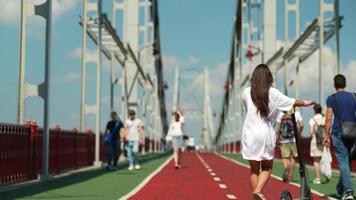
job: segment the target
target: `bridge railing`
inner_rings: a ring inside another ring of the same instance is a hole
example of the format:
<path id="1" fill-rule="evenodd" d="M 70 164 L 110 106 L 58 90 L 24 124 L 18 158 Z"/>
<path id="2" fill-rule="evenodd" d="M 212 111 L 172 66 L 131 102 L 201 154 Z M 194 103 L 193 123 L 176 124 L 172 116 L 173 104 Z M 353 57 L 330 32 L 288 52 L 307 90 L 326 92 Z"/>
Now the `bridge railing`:
<path id="1" fill-rule="evenodd" d="M 33 124 L 23 125 L 8 124 L 0 123 L 0 186 L 8 185 L 21 182 L 37 179 L 41 169 L 42 155 L 42 130 L 38 126 Z M 49 168 L 49 172 L 54 175 L 62 173 L 66 171 L 89 166 L 93 165 L 94 157 L 95 138 L 91 129 L 86 132 L 79 132 L 75 129 L 71 130 L 63 130 L 58 127 L 50 130 Z M 101 160 L 106 160 L 106 145 L 101 141 Z"/>
<path id="2" fill-rule="evenodd" d="M 311 138 L 302 138 L 300 141 L 302 152 L 302 156 L 306 163 L 306 164 L 311 165 L 313 165 L 313 159 L 314 158 L 310 157 L 310 142 Z M 240 146 L 241 148 L 240 141 L 236 141 L 238 142 L 226 144 L 218 149 L 222 150 L 224 152 L 240 152 Z M 333 161 L 332 162 L 332 168 L 334 169 L 338 169 L 338 166 L 333 148 L 331 146 L 331 153 Z M 277 147 L 275 153 L 275 158 L 280 159 L 281 159 L 281 153 L 280 148 Z M 356 163 L 354 160 L 351 167 L 352 167 L 351 171 L 356 172 Z"/>
<path id="3" fill-rule="evenodd" d="M 0 123 L 0 187 L 33 180 L 37 179 L 41 171 L 42 153 L 42 129 L 35 124 L 31 123 L 23 125 Z M 55 129 L 50 129 L 49 160 L 49 174 L 56 175 L 72 170 L 92 166 L 94 161 L 95 147 L 95 136 L 91 128 L 84 132 L 80 132 L 76 129 L 68 130 L 63 130 L 57 125 Z M 107 161 L 107 145 L 103 142 L 103 135 L 100 139 L 100 161 Z M 147 138 L 144 146 L 145 152 L 150 152 L 154 146 L 161 146 L 159 142 Z"/>

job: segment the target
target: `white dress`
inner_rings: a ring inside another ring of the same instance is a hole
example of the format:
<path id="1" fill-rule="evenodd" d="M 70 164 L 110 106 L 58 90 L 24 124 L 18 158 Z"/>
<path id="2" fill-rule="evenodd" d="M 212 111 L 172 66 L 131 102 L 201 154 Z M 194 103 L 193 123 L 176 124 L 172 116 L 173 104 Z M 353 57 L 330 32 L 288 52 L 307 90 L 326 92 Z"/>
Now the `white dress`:
<path id="1" fill-rule="evenodd" d="M 320 125 L 324 125 L 325 127 L 325 116 L 324 116 L 320 114 L 316 114 L 313 118 L 311 118 L 309 122 L 309 126 L 313 128 L 312 129 L 311 135 L 312 137 L 310 145 L 310 156 L 313 157 L 321 157 L 323 149 L 320 149 L 320 147 L 318 147 L 317 142 L 316 135 L 315 135 L 317 131 L 317 126 L 315 122 L 317 122 L 319 126 Z"/>
<path id="2" fill-rule="evenodd" d="M 257 109 L 252 100 L 250 93 L 251 88 L 249 87 L 243 91 L 242 96 L 243 101 L 246 114 L 244 123 L 243 127 L 241 145 L 242 143 L 242 154 L 244 159 L 249 160 L 254 160 L 258 161 L 265 160 L 272 160 L 274 157 L 274 152 L 276 144 L 276 136 L 275 131 L 273 126 L 276 119 L 279 111 L 290 111 L 295 102 L 295 99 L 287 97 L 275 88 L 271 88 L 269 92 L 269 106 L 270 112 L 267 118 L 263 118 L 257 113 Z"/>

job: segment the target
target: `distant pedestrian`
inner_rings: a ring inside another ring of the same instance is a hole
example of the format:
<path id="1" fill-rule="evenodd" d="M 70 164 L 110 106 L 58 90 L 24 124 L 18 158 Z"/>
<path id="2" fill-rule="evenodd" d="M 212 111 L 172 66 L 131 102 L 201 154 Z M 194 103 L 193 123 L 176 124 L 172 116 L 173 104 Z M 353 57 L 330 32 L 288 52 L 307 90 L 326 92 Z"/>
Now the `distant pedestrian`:
<path id="1" fill-rule="evenodd" d="M 106 128 L 105 135 L 106 133 L 106 141 L 108 153 L 108 164 L 107 169 L 110 170 L 114 169 L 118 169 L 118 160 L 121 154 L 120 141 L 120 132 L 123 127 L 123 125 L 122 121 L 118 117 L 116 112 L 111 112 L 111 120 L 107 123 Z"/>
<path id="2" fill-rule="evenodd" d="M 182 149 L 184 145 L 183 136 L 182 126 L 184 122 L 184 118 L 180 111 L 176 111 L 173 116 L 172 122 L 171 122 L 167 136 L 167 140 L 170 141 L 172 141 L 173 150 L 175 169 L 178 169 L 182 167 L 181 163 Z"/>
<path id="3" fill-rule="evenodd" d="M 256 200 L 264 200 L 265 198 L 261 193 L 271 174 L 273 164 L 275 145 L 276 147 L 276 135 L 273 125 L 277 117 L 279 111 L 290 111 L 295 106 L 309 106 L 313 102 L 309 100 L 295 100 L 284 95 L 279 91 L 272 87 L 273 79 L 272 74 L 267 65 L 263 64 L 259 64 L 255 69 L 252 75 L 251 82 L 251 87 L 246 88 L 243 92 L 242 95 L 243 102 L 246 113 L 242 135 L 242 154 L 244 159 L 248 160 L 250 167 L 250 185 L 253 192 L 253 198 Z"/>
<path id="4" fill-rule="evenodd" d="M 322 109 L 321 105 L 317 104 L 315 104 L 313 108 L 314 112 L 315 115 L 311 118 L 309 122 L 311 138 L 310 147 L 310 155 L 313 159 L 313 164 L 316 175 L 316 177 L 313 181 L 314 184 L 321 184 L 320 173 L 321 175 L 320 168 L 320 163 L 323 151 L 323 140 L 325 133 L 325 117 L 322 113 Z"/>
<path id="5" fill-rule="evenodd" d="M 138 161 L 139 151 L 139 144 L 143 144 L 144 140 L 144 134 L 143 136 L 144 127 L 143 123 L 140 119 L 136 118 L 136 113 L 134 110 L 130 110 L 129 113 L 129 117 L 130 118 L 125 121 L 125 126 L 126 132 L 125 139 L 127 142 L 126 147 L 129 165 L 129 169 L 130 171 L 134 169 L 140 169 L 139 160 Z"/>
<path id="6" fill-rule="evenodd" d="M 355 114 L 356 110 L 355 94 L 345 91 L 346 83 L 346 79 L 344 75 L 339 74 L 334 77 L 334 87 L 336 92 L 328 97 L 326 101 L 327 109 L 326 113 L 325 136 L 323 142 L 326 146 L 331 146 L 330 137 L 331 137 L 333 146 L 335 150 L 336 160 L 337 160 L 340 172 L 340 176 L 339 181 L 336 187 L 337 194 L 344 200 L 352 200 L 355 198 L 353 196 L 354 188 L 351 175 L 350 166 L 351 161 L 350 158 L 350 153 L 351 149 L 355 142 L 355 134 L 353 138 L 345 138 L 346 130 L 343 126 L 345 123 L 354 124 L 356 123 L 356 118 Z M 332 117 L 334 114 L 334 120 L 332 124 Z"/>
<path id="7" fill-rule="evenodd" d="M 282 159 L 284 170 L 283 176 L 282 177 L 284 182 L 291 182 L 293 178 L 295 168 L 295 164 L 297 156 L 298 156 L 296 143 L 292 116 L 290 112 L 281 112 L 277 119 L 277 143 L 280 147 Z M 295 117 L 297 124 L 298 132 L 298 136 L 301 136 L 304 126 L 303 120 L 301 115 L 299 111 L 295 111 Z"/>

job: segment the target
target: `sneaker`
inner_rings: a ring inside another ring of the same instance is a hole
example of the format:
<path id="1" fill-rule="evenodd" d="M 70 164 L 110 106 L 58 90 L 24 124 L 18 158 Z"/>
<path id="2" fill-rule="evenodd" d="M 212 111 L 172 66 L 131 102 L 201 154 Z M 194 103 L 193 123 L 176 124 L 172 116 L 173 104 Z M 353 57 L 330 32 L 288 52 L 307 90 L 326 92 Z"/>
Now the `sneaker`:
<path id="1" fill-rule="evenodd" d="M 283 173 L 282 178 L 283 182 L 288 182 L 289 168 L 286 168 Z"/>
<path id="2" fill-rule="evenodd" d="M 354 200 L 353 194 L 351 193 L 346 193 L 342 198 L 342 200 Z"/>
<path id="3" fill-rule="evenodd" d="M 113 170 L 118 170 L 118 167 L 117 166 L 113 166 L 112 169 Z"/>
<path id="4" fill-rule="evenodd" d="M 254 200 L 266 200 L 266 199 L 263 194 L 256 192 L 254 192 L 253 195 Z"/>
<path id="5" fill-rule="evenodd" d="M 320 179 L 314 179 L 313 182 L 313 184 L 321 184 L 321 183 Z"/>
<path id="6" fill-rule="evenodd" d="M 137 170 L 141 168 L 140 165 L 135 165 L 135 169 L 137 169 Z"/>
<path id="7" fill-rule="evenodd" d="M 339 199 L 341 199 L 343 196 L 343 192 L 341 192 L 337 191 L 336 197 Z"/>
<path id="8" fill-rule="evenodd" d="M 105 167 L 107 168 L 106 169 L 109 171 L 113 169 L 114 168 L 110 165 L 109 165 Z"/>
<path id="9" fill-rule="evenodd" d="M 134 168 L 133 164 L 132 166 L 131 164 L 128 169 L 130 171 L 132 171 Z"/>
<path id="10" fill-rule="evenodd" d="M 287 176 L 287 181 L 285 182 L 289 182 L 288 183 L 293 181 L 293 177 L 291 176 Z"/>

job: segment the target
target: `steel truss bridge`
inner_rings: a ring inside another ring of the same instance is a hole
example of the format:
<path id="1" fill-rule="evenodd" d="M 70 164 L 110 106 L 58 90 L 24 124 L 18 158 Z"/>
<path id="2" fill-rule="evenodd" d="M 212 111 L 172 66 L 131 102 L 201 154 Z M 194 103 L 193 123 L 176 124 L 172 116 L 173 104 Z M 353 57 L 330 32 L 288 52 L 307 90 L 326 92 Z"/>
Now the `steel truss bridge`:
<path id="1" fill-rule="evenodd" d="M 278 71 L 283 70 L 284 88 L 286 95 L 291 87 L 295 87 L 297 99 L 300 94 L 300 77 L 299 70 L 307 59 L 319 49 L 319 100 L 323 103 L 324 91 L 321 81 L 324 77 L 322 62 L 325 41 L 336 40 L 337 70 L 339 73 L 339 34 L 342 18 L 339 14 L 339 0 L 333 0 L 331 4 L 323 0 L 319 0 L 320 6 L 320 12 L 315 14 L 315 18 L 304 31 L 300 33 L 300 4 L 309 2 L 296 0 L 291 4 L 289 0 L 284 1 L 285 6 L 284 10 L 285 20 L 284 24 L 285 36 L 282 47 L 277 50 L 277 0 L 236 0 L 236 17 L 232 25 L 233 33 L 231 43 L 230 61 L 227 67 L 225 85 L 222 107 L 216 129 L 210 104 L 209 77 L 209 70 L 188 69 L 177 65 L 174 81 L 172 108 L 168 110 L 182 109 L 187 117 L 199 118 L 202 122 L 201 134 L 202 142 L 206 149 L 211 150 L 235 151 L 240 137 L 243 120 L 243 112 L 241 98 L 241 91 L 248 86 L 251 75 L 251 66 L 254 61 L 266 63 L 270 66 L 276 79 L 278 79 Z M 103 10 L 103 0 L 90 1 L 83 0 L 82 11 L 78 20 L 78 24 L 82 29 L 81 90 L 80 131 L 87 130 L 86 121 L 89 114 L 94 115 L 96 120 L 94 126 L 95 138 L 95 157 L 94 165 L 101 165 L 99 158 L 100 125 L 101 101 L 102 70 L 103 62 L 107 59 L 111 64 L 111 88 L 110 109 L 113 110 L 116 103 L 120 103 L 121 107 L 120 118 L 127 118 L 129 109 L 135 109 L 146 125 L 146 137 L 160 141 L 167 134 L 170 113 L 167 111 L 165 93 L 166 84 L 164 79 L 160 33 L 159 12 L 158 0 L 124 0 L 119 2 L 112 0 L 111 11 Z M 51 89 L 50 82 L 52 39 L 52 2 L 48 0 L 40 5 L 28 4 L 26 0 L 22 0 L 21 7 L 20 59 L 18 111 L 18 124 L 24 124 L 25 99 L 29 96 L 39 96 L 44 100 L 43 115 L 43 146 L 42 177 L 48 177 L 48 159 L 50 110 L 49 106 L 50 102 L 49 93 Z M 45 60 L 43 68 L 45 76 L 44 80 L 41 84 L 35 85 L 26 82 L 26 58 L 26 46 L 27 18 L 32 15 L 39 15 L 45 19 Z M 95 88 L 87 88 L 88 64 L 96 64 L 95 74 L 96 80 Z M 96 102 L 88 105 L 86 97 L 89 90 L 95 91 Z M 295 72 L 295 80 L 288 82 L 288 71 L 291 67 Z M 149 146 L 149 151 L 160 151 L 162 146 L 154 144 Z M 114 91 L 117 86 L 121 89 L 120 99 L 115 99 Z M 194 109 L 185 106 L 185 101 L 195 101 Z M 196 88 L 186 87 L 185 82 L 191 83 L 197 82 Z M 118 12 L 123 13 L 123 21 L 117 21 Z M 292 24 L 288 18 L 291 13 L 296 15 Z M 182 91 L 189 91 L 192 95 L 184 96 Z M 118 27 L 124 32 L 121 36 L 117 32 Z M 94 44 L 95 49 L 90 49 L 88 43 Z M 141 33 L 143 37 L 143 41 L 138 40 Z M 121 74 L 115 73 L 118 68 Z M 296 32 L 291 36 L 292 29 Z M 112 17 L 106 14 L 112 12 Z M 139 21 L 143 16 L 143 22 Z"/>

